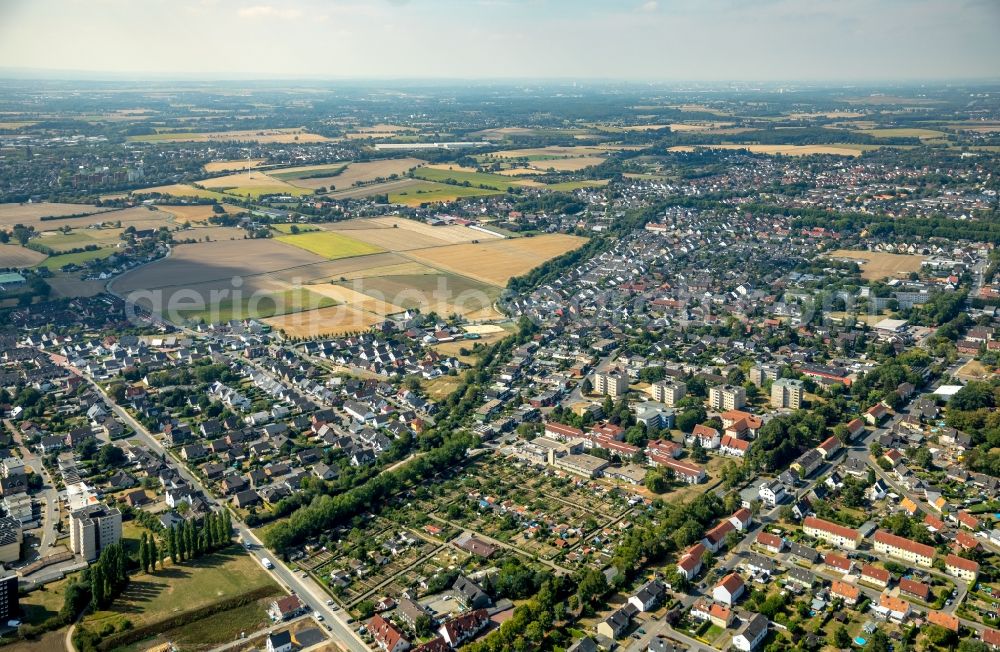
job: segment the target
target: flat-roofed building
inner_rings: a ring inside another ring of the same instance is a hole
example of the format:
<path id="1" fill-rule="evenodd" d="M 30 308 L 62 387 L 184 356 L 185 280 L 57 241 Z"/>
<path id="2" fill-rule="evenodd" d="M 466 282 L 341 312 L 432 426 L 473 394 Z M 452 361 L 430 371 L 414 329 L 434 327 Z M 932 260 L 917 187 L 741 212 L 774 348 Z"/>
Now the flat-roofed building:
<path id="1" fill-rule="evenodd" d="M 97 559 L 101 551 L 108 546 L 120 541 L 122 534 L 122 524 L 121 513 L 118 509 L 101 504 L 87 506 L 70 514 L 70 538 L 71 548 L 73 552 L 82 556 L 88 561 L 93 561 Z"/>

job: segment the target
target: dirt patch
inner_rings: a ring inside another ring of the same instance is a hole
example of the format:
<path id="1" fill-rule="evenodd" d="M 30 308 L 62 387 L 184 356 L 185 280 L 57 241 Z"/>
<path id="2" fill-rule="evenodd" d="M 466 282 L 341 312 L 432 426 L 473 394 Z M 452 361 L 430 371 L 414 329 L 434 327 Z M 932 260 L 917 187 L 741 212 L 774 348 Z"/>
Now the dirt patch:
<path id="1" fill-rule="evenodd" d="M 869 280 L 877 280 L 887 277 L 897 277 L 906 276 L 921 269 L 921 264 L 925 257 L 917 255 L 898 254 L 883 252 L 857 251 L 851 250 L 835 250 L 826 255 L 831 258 L 850 259 L 858 262 L 862 270 L 862 278 Z"/>
<path id="2" fill-rule="evenodd" d="M 345 305 L 338 305 L 325 308 L 265 319 L 264 322 L 292 337 L 316 337 L 366 331 L 372 326 L 383 321 L 383 317 Z"/>
<path id="3" fill-rule="evenodd" d="M 0 268 L 21 268 L 32 267 L 40 263 L 46 259 L 46 255 L 14 244 L 0 244 Z"/>

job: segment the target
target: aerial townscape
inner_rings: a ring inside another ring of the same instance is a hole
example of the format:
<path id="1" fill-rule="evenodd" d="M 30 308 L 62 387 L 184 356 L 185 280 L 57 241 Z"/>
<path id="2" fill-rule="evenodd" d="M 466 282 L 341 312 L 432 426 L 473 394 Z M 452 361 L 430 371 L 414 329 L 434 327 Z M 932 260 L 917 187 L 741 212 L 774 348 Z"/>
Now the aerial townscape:
<path id="1" fill-rule="evenodd" d="M 811 82 L 807 68 L 828 59 L 771 44 L 772 69 L 660 82 L 653 62 L 620 76 L 568 74 L 535 46 L 539 79 L 488 74 L 480 82 L 462 66 L 412 75 L 405 55 L 387 56 L 381 73 L 253 74 L 222 57 L 218 74 L 156 66 L 154 44 L 132 64 L 47 36 L 35 67 L 24 35 L 41 19 L 88 29 L 105 18 L 120 29 L 148 10 L 150 40 L 183 34 L 152 26 L 166 6 L 116 7 L 48 0 L 0 7 L 0 112 L 0 651 L 271 652 L 739 651 L 986 652 L 1000 645 L 1000 80 L 971 68 L 924 78 L 880 49 L 868 55 L 880 70 L 823 68 Z M 281 34 L 250 56 L 280 56 L 306 9 L 225 1 L 188 6 L 187 20 L 232 6 L 236 20 Z M 951 4 L 928 0 L 911 27 L 964 35 L 1000 28 L 1000 7 L 974 2 L 947 21 L 926 23 Z M 708 19 L 704 6 L 678 18 L 665 3 L 647 2 L 622 13 L 587 2 L 620 46 L 643 21 Z M 416 17 L 410 2 L 343 6 L 302 29 L 346 34 L 385 11 Z M 548 4 L 512 1 L 521 18 L 555 26 Z M 953 65 L 985 57 L 1000 74 L 1000 42 L 992 39 Z M 824 21 L 794 9 L 773 21 Z"/>

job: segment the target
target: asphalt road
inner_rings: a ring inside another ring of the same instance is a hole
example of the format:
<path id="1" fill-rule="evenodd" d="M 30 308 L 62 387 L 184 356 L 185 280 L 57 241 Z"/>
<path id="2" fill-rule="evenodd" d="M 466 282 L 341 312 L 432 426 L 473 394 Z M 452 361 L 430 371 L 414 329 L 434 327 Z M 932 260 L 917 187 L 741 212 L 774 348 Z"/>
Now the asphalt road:
<path id="1" fill-rule="evenodd" d="M 275 566 L 269 571 L 276 581 L 288 590 L 297 594 L 317 611 L 331 627 L 331 632 L 339 643 L 352 652 L 367 652 L 369 647 L 346 621 L 347 616 L 341 610 L 335 611 L 325 603 L 329 596 L 313 580 L 297 576 L 279 559 L 264 548 L 262 543 L 245 523 L 233 515 L 232 521 L 243 541 L 251 541 L 258 547 L 249 553 L 258 560 L 267 557 Z M 85 379 L 100 395 L 108 407 L 129 427 L 136 433 L 136 437 L 152 450 L 164 455 L 178 471 L 182 478 L 201 491 L 209 502 L 221 508 L 229 509 L 225 503 L 217 499 L 185 465 L 174 461 L 165 447 L 140 423 L 125 410 L 116 404 L 93 379 L 74 368 L 68 367 L 72 372 Z"/>

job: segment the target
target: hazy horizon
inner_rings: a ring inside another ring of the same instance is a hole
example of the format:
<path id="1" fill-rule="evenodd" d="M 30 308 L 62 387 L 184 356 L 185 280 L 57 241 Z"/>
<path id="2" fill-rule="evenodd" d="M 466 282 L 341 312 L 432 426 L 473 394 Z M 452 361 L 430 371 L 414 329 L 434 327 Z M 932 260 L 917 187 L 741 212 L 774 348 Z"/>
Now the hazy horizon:
<path id="1" fill-rule="evenodd" d="M 966 81 L 1000 79 L 1000 3 L 993 0 L 850 0 L 835 3 L 812 0 L 639 0 L 615 3 L 592 0 L 353 0 L 322 2 L 318 0 L 0 0 L 0 76 L 67 76 L 80 79 L 265 80 L 377 79 L 382 80 L 566 80 L 678 82 L 875 82 Z"/>

